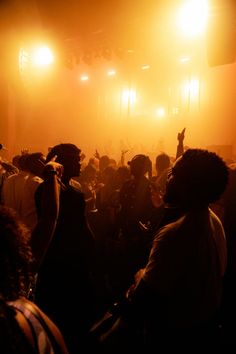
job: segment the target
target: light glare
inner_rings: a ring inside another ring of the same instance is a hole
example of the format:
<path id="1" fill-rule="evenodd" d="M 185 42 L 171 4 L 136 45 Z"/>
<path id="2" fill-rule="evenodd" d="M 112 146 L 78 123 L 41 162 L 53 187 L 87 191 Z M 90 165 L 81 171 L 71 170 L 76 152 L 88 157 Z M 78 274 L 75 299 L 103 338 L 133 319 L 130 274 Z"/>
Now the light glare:
<path id="1" fill-rule="evenodd" d="M 208 10 L 207 1 L 205 0 L 189 0 L 191 1 L 186 1 L 186 2 L 181 8 L 178 13 L 177 18 L 177 22 L 184 36 L 190 37 L 194 37 L 200 35 L 205 31 L 208 14 Z"/>
<path id="2" fill-rule="evenodd" d="M 116 71 L 113 69 L 112 69 L 108 71 L 107 74 L 109 77 L 115 76 L 116 75 Z"/>
<path id="3" fill-rule="evenodd" d="M 164 118 L 166 114 L 166 111 L 164 107 L 158 107 L 156 111 L 156 116 L 159 118 Z"/>
<path id="4" fill-rule="evenodd" d="M 144 65 L 140 68 L 143 70 L 147 70 L 150 69 L 150 65 Z"/>
<path id="5" fill-rule="evenodd" d="M 37 66 L 45 66 L 49 65 L 54 61 L 54 57 L 51 50 L 48 47 L 44 46 L 43 47 L 39 47 L 34 50 L 32 54 L 32 63 Z"/>
<path id="6" fill-rule="evenodd" d="M 128 104 L 128 103 L 130 104 L 134 104 L 136 101 L 136 91 L 133 89 L 125 89 L 122 94 L 122 99 L 123 103 Z"/>
<path id="7" fill-rule="evenodd" d="M 89 80 L 89 79 L 88 75 L 82 75 L 80 78 L 80 80 L 84 82 Z"/>

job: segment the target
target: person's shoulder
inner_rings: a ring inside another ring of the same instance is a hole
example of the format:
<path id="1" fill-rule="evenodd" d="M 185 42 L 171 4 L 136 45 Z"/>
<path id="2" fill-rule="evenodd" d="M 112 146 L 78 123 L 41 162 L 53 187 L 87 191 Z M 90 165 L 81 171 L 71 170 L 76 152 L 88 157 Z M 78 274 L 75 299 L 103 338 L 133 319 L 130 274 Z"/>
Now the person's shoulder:
<path id="1" fill-rule="evenodd" d="M 221 233 L 225 238 L 225 233 L 223 225 L 219 217 L 209 208 L 210 217 L 212 224 L 214 228 L 217 232 L 217 233 Z"/>
<path id="2" fill-rule="evenodd" d="M 183 226 L 185 218 L 185 216 L 183 216 L 181 217 L 175 221 L 171 222 L 160 228 L 155 237 L 155 240 L 162 240 L 168 238 L 174 237 L 181 229 L 182 225 Z"/>
<path id="3" fill-rule="evenodd" d="M 222 225 L 222 223 L 220 219 L 214 211 L 210 208 L 209 209 L 210 217 L 212 220 L 214 224 Z"/>
<path id="4" fill-rule="evenodd" d="M 24 297 L 21 297 L 14 301 L 10 302 L 10 305 L 19 310 L 27 317 L 31 324 L 32 328 L 34 328 L 35 334 L 37 336 L 37 331 L 40 338 L 36 339 L 42 341 L 42 330 L 45 335 L 45 346 L 48 347 L 48 350 L 58 353 L 65 354 L 69 354 L 63 337 L 59 329 L 55 323 L 45 314 L 43 310 L 42 310 L 33 302 Z M 35 327 L 35 321 L 39 324 Z"/>

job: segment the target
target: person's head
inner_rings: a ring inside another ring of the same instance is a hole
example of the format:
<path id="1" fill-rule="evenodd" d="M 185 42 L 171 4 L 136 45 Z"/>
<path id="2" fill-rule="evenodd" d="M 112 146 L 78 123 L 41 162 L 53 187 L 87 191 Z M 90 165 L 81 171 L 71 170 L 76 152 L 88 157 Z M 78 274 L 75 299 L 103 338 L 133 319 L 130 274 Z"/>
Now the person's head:
<path id="1" fill-rule="evenodd" d="M 97 175 L 97 171 L 96 170 L 93 166 L 94 165 L 88 164 L 82 171 L 80 177 L 80 182 L 84 182 L 88 183 L 96 180 Z"/>
<path id="2" fill-rule="evenodd" d="M 45 156 L 40 152 L 36 152 L 34 153 L 26 154 L 24 159 L 25 169 L 34 175 L 39 176 L 41 177 L 43 173 L 43 170 L 45 162 Z"/>
<path id="3" fill-rule="evenodd" d="M 26 295 L 29 285 L 32 280 L 30 272 L 33 260 L 31 249 L 29 243 L 30 235 L 25 226 L 21 223 L 16 214 L 12 209 L 0 205 L 0 293 L 8 300 L 14 300 L 21 295 Z"/>
<path id="4" fill-rule="evenodd" d="M 128 164 L 130 167 L 130 171 L 133 176 L 138 177 L 145 175 L 145 174 L 151 170 L 151 161 L 148 156 L 141 154 L 137 154 L 139 155 L 135 155 L 128 163 Z"/>
<path id="5" fill-rule="evenodd" d="M 129 170 L 128 166 L 121 166 L 116 170 L 115 179 L 115 183 L 117 188 L 119 188 L 123 185 L 125 181 L 129 180 L 131 177 L 130 168 Z"/>
<path id="6" fill-rule="evenodd" d="M 106 155 L 104 155 L 100 157 L 99 162 L 99 168 L 100 172 L 103 172 L 104 169 L 108 167 L 110 162 L 110 158 Z"/>
<path id="7" fill-rule="evenodd" d="M 171 169 L 167 179 L 166 192 L 164 196 L 164 201 L 183 209 L 189 209 L 207 206 L 218 199 L 225 189 L 228 181 L 228 168 L 223 160 L 217 154 L 201 149 L 189 149 L 176 161 Z"/>
<path id="8" fill-rule="evenodd" d="M 95 157 L 91 157 L 89 160 L 88 165 L 90 165 L 94 168 L 95 168 L 97 172 L 99 169 L 99 159 L 98 159 Z"/>
<path id="9" fill-rule="evenodd" d="M 76 145 L 69 143 L 62 143 L 51 148 L 51 149 L 47 156 L 46 161 L 47 162 L 51 161 L 50 160 L 56 156 L 56 162 L 62 164 L 64 168 L 63 177 L 62 176 L 63 181 L 67 183 L 72 177 L 76 177 L 80 175 L 80 167 L 81 169 L 80 158 L 81 151 Z"/>
<path id="10" fill-rule="evenodd" d="M 21 156 L 22 155 L 17 155 L 13 156 L 12 160 L 12 164 L 19 169 L 20 169 L 19 164 L 19 160 Z"/>
<path id="11" fill-rule="evenodd" d="M 162 173 L 165 170 L 170 167 L 171 163 L 170 158 L 167 154 L 163 153 L 162 153 L 156 156 L 156 170 L 158 175 Z"/>

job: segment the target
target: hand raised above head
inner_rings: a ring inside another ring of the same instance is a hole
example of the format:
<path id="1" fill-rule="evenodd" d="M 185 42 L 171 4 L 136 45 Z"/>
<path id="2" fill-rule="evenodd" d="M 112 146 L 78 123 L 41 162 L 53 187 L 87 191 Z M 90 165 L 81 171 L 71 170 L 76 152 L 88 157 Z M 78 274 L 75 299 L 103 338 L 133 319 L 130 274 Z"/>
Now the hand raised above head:
<path id="1" fill-rule="evenodd" d="M 185 128 L 179 133 L 178 134 L 177 138 L 179 142 L 183 142 L 183 141 L 185 137 L 185 132 L 186 128 Z"/>
<path id="2" fill-rule="evenodd" d="M 95 151 L 94 157 L 98 159 L 100 159 L 100 155 L 97 149 Z"/>

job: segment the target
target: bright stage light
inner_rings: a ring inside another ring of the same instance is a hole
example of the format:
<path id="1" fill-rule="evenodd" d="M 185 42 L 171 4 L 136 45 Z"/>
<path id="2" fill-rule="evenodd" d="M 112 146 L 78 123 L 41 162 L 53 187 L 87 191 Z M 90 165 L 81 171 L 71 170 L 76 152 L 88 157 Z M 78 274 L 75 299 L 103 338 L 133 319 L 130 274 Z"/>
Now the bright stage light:
<path id="1" fill-rule="evenodd" d="M 116 75 L 116 71 L 113 69 L 112 69 L 108 71 L 107 74 L 109 77 L 112 77 Z"/>
<path id="2" fill-rule="evenodd" d="M 190 61 L 190 57 L 189 56 L 185 56 L 185 57 L 180 58 L 180 63 L 183 64 L 188 63 Z"/>
<path id="3" fill-rule="evenodd" d="M 43 46 L 41 47 L 35 48 L 32 53 L 32 64 L 36 66 L 47 66 L 51 64 L 54 60 L 54 57 L 52 52 L 47 46 Z"/>
<path id="4" fill-rule="evenodd" d="M 185 99 L 189 99 L 194 100 L 198 99 L 199 95 L 199 91 L 200 87 L 199 79 L 195 78 L 196 79 L 192 79 L 188 80 L 183 84 L 182 89 L 183 96 Z"/>
<path id="5" fill-rule="evenodd" d="M 125 89 L 122 93 L 122 100 L 124 104 L 134 104 L 136 101 L 136 91 L 133 89 Z"/>
<path id="6" fill-rule="evenodd" d="M 194 37 L 203 34 L 206 28 L 207 19 L 208 15 L 208 6 L 206 0 L 188 0 L 184 4 L 180 9 L 177 16 L 177 23 L 181 30 L 184 36 L 189 37 Z"/>
<path id="7" fill-rule="evenodd" d="M 85 82 L 89 80 L 89 76 L 87 75 L 82 75 L 80 78 L 81 81 Z"/>
<path id="8" fill-rule="evenodd" d="M 166 115 L 166 111 L 164 107 L 158 107 L 156 110 L 156 117 L 160 119 L 165 117 Z"/>
<path id="9" fill-rule="evenodd" d="M 146 64 L 141 67 L 142 70 L 146 70 L 150 69 L 150 65 Z"/>

